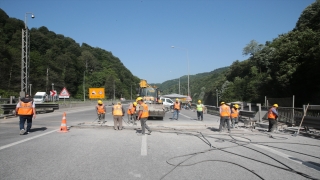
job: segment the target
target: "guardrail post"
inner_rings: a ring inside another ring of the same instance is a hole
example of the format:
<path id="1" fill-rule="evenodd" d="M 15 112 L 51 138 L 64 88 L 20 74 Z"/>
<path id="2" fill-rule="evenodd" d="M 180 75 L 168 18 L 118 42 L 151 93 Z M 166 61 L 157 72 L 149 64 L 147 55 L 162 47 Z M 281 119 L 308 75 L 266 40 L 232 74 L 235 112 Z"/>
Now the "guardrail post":
<path id="1" fill-rule="evenodd" d="M 257 104 L 259 110 L 258 114 L 259 112 L 259 122 L 263 121 L 262 120 L 261 113 L 261 105 L 262 104 L 258 103 Z"/>
<path id="2" fill-rule="evenodd" d="M 249 111 L 251 111 L 251 103 L 247 103 L 247 104 L 249 107 Z"/>
<path id="3" fill-rule="evenodd" d="M 13 102 L 13 100 L 14 96 L 10 96 L 10 104 L 14 103 Z"/>

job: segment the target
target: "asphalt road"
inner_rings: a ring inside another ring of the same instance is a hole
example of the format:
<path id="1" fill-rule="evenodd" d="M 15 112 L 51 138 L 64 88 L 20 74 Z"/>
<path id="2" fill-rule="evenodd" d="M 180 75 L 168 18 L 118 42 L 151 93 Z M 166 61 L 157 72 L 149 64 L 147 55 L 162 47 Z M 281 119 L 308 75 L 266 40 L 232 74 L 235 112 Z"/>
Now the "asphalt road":
<path id="1" fill-rule="evenodd" d="M 94 107 L 81 107 L 77 108 L 64 109 L 48 114 L 39 114 L 33 123 L 32 133 L 25 135 L 19 135 L 18 118 L 0 119 L 0 180 L 23 179 L 139 179 L 247 179 L 320 179 L 320 145 L 319 140 L 300 136 L 296 137 L 284 133 L 268 134 L 262 130 L 232 129 L 230 134 L 217 132 L 218 124 L 218 117 L 205 114 L 204 121 L 197 121 L 195 112 L 182 110 L 179 120 L 171 120 L 172 113 L 167 113 L 163 121 L 159 120 L 151 120 L 147 122 L 153 130 L 151 135 L 140 136 L 139 126 L 125 126 L 125 130 L 119 131 L 113 130 L 113 122 L 110 113 L 111 107 L 107 108 L 106 124 L 102 125 L 97 123 Z M 63 111 L 67 112 L 67 125 L 71 127 L 68 133 L 57 132 L 60 126 Z"/>

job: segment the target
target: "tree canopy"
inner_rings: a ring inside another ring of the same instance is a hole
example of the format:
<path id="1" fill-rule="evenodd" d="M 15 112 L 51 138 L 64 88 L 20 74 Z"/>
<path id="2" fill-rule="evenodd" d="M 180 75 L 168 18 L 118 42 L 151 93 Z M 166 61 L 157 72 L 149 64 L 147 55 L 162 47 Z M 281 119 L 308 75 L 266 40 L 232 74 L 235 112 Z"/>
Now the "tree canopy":
<path id="1" fill-rule="evenodd" d="M 83 98 L 83 84 L 85 81 L 85 88 L 87 93 L 89 87 L 104 87 L 106 91 L 106 95 L 108 99 L 113 98 L 113 88 L 115 83 L 116 95 L 117 98 L 123 97 L 128 98 L 131 96 L 131 84 L 138 84 L 139 78 L 135 76 L 125 67 L 121 61 L 110 52 L 99 48 L 95 48 L 85 43 L 81 45 L 71 38 L 53 32 L 43 26 L 39 28 L 32 28 L 30 31 L 30 68 L 29 83 L 32 84 L 32 92 L 45 91 L 48 93 L 51 88 L 51 83 L 54 83 L 54 87 L 57 91 L 61 91 L 63 87 L 67 88 L 73 98 Z M 1 8 L 0 10 L 0 77 L 0 92 L 2 97 L 10 95 L 18 96 L 20 91 L 21 71 L 21 29 L 25 27 L 23 21 L 14 18 L 10 18 Z M 48 73 L 48 81 L 47 78 L 47 71 Z"/>

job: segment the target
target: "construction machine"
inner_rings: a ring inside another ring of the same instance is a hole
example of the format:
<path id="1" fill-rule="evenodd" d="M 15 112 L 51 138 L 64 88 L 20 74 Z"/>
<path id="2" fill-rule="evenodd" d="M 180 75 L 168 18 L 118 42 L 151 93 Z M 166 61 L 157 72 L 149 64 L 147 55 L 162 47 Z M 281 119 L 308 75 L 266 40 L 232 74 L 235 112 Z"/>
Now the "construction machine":
<path id="1" fill-rule="evenodd" d="M 142 97 L 145 103 L 148 105 L 149 109 L 149 117 L 154 119 L 156 118 L 163 119 L 165 115 L 165 112 L 164 107 L 162 103 L 158 103 L 158 101 L 160 98 L 160 90 L 156 87 L 155 86 L 153 87 L 147 83 L 147 81 L 143 79 L 140 80 L 140 81 L 138 93 L 138 96 Z"/>

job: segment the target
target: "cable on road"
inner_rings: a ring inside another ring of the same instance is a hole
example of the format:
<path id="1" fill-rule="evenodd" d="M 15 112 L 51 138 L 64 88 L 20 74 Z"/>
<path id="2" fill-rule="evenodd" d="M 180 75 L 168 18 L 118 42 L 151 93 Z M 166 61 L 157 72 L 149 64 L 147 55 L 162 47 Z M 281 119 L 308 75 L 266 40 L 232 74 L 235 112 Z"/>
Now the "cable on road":
<path id="1" fill-rule="evenodd" d="M 201 151 L 189 154 L 179 156 L 175 156 L 165 161 L 170 165 L 175 167 L 160 178 L 161 180 L 168 176 L 172 172 L 178 167 L 189 166 L 199 164 L 205 162 L 218 162 L 232 164 L 242 168 L 248 171 L 256 176 L 261 179 L 265 179 L 255 172 L 237 163 L 232 162 L 228 161 L 218 160 L 211 160 L 213 159 L 204 160 L 189 164 L 183 164 L 192 158 L 198 155 L 215 151 L 220 151 L 237 156 L 250 160 L 257 162 L 296 174 L 309 179 L 317 179 L 307 174 L 297 171 L 296 171 L 284 163 L 279 160 L 263 152 L 253 148 L 247 146 L 251 144 L 257 144 L 265 146 L 274 147 L 279 149 L 288 151 L 307 156 L 312 157 L 320 158 L 312 155 L 291 150 L 284 148 L 280 148 L 264 144 L 265 143 L 275 143 L 290 144 L 311 146 L 316 147 L 320 147 L 319 145 L 308 144 L 300 143 L 293 143 L 280 141 L 278 142 L 253 142 L 250 138 L 242 137 L 246 135 L 244 133 L 226 134 L 204 134 L 201 132 L 188 132 L 180 130 L 175 130 L 171 131 L 157 131 L 163 133 L 170 133 L 180 135 L 184 135 L 193 136 L 198 138 L 210 147 L 208 150 Z M 238 147 L 240 146 L 251 150 L 261 154 L 273 160 L 283 166 L 283 167 L 259 160 L 229 151 L 227 149 Z M 214 147 L 211 143 L 207 138 L 215 139 L 215 142 L 228 142 L 236 145 L 220 148 Z M 176 164 L 170 162 L 171 160 L 176 159 L 182 157 L 189 157 Z M 277 136 L 272 136 L 272 139 L 279 140 L 286 140 L 289 138 Z M 253 135 L 258 136 L 269 136 L 269 133 L 257 133 L 255 134 L 250 134 L 251 137 Z M 231 139 L 216 137 L 217 136 L 226 136 L 231 138 Z M 241 138 L 246 140 L 245 142 L 236 138 Z"/>

